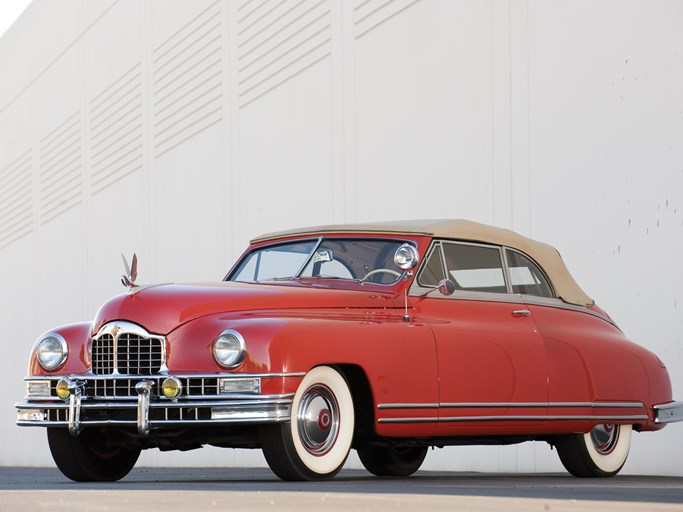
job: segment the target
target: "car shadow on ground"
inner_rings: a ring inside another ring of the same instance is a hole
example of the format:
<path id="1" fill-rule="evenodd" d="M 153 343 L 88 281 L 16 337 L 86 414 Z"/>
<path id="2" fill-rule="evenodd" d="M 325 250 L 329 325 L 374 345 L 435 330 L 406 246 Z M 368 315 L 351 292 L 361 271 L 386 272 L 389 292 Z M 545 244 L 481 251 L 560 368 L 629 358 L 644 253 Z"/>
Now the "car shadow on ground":
<path id="1" fill-rule="evenodd" d="M 375 494 L 403 494 L 445 496 L 469 496 L 558 499 L 663 503 L 683 503 L 683 477 L 622 475 L 604 479 L 580 479 L 564 474 L 509 474 L 421 471 L 410 477 L 402 478 L 377 478 L 362 470 L 343 470 L 335 479 L 319 482 L 283 482 L 267 469 L 261 468 L 135 468 L 125 479 L 112 483 L 76 483 L 67 479 L 57 469 L 4 467 L 0 471 L 0 490 L 167 490 L 253 492 L 252 491 Z"/>

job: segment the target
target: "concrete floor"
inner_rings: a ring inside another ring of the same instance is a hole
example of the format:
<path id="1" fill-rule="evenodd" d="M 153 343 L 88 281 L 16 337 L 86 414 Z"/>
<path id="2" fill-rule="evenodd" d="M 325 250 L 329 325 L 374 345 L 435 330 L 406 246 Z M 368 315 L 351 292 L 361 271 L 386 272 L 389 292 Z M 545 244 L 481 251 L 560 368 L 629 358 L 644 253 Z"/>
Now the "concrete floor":
<path id="1" fill-rule="evenodd" d="M 619 476 L 609 479 L 578 479 L 562 474 L 492 474 L 420 471 L 412 477 L 399 479 L 380 479 L 360 470 L 344 470 L 334 480 L 314 483 L 291 483 L 279 481 L 268 469 L 175 468 L 171 469 L 145 468 L 134 469 L 124 480 L 111 484 L 78 484 L 65 479 L 57 469 L 37 468 L 0 468 L 0 512 L 28 511 L 150 511 L 260 510 L 297 511 L 350 510 L 354 512 L 392 510 L 536 511 L 654 511 L 683 510 L 683 477 Z"/>

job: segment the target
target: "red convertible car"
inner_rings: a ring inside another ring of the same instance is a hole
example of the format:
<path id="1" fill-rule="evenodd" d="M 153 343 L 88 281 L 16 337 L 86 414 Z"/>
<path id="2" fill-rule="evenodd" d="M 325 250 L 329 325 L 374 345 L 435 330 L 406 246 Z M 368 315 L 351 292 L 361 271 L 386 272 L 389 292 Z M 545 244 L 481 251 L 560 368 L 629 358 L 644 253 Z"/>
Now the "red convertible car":
<path id="1" fill-rule="evenodd" d="M 555 249 L 503 229 L 457 220 L 344 225 L 296 230 L 256 237 L 222 282 L 137 286 L 135 260 L 122 281 L 130 290 L 104 304 L 92 322 L 68 325 L 46 332 L 36 342 L 30 359 L 26 398 L 17 405 L 19 425 L 46 427 L 50 450 L 59 469 L 74 481 L 118 480 L 129 473 L 143 449 L 184 450 L 205 446 L 261 448 L 273 473 L 285 480 L 311 480 L 333 477 L 354 447 L 366 469 L 377 475 L 409 476 L 420 467 L 430 446 L 544 441 L 555 447 L 565 468 L 576 477 L 615 476 L 627 459 L 632 431 L 654 431 L 683 418 L 683 403 L 672 401 L 670 380 L 664 363 L 654 354 L 627 339 L 611 318 L 576 284 Z"/>

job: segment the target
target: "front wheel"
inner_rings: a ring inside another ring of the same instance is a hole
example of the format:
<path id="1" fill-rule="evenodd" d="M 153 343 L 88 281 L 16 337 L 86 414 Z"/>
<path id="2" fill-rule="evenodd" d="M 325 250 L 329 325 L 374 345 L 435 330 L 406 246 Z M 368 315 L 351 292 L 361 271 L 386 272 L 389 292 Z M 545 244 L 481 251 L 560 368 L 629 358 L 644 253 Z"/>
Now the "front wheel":
<path id="1" fill-rule="evenodd" d="M 371 473 L 378 476 L 410 476 L 418 470 L 422 464 L 427 454 L 427 447 L 402 447 L 367 446 L 369 447 L 358 448 L 358 455 L 364 467 Z"/>
<path id="2" fill-rule="evenodd" d="M 577 477 L 610 477 L 615 475 L 621 470 L 629 453 L 632 431 L 632 425 L 601 424 L 596 426 L 589 433 L 564 436 L 557 439 L 555 443 L 561 461 L 568 472 Z"/>
<path id="3" fill-rule="evenodd" d="M 49 447 L 56 465 L 66 477 L 77 482 L 110 481 L 116 481 L 127 475 L 134 466 L 142 450 L 135 448 L 128 448 L 111 443 L 111 437 L 107 432 L 96 429 L 85 429 L 76 437 L 71 436 L 66 428 L 49 427 L 47 431 Z"/>
<path id="4" fill-rule="evenodd" d="M 352 443 L 354 431 L 354 410 L 352 397 L 347 383 L 343 376 L 332 367 L 321 366 L 313 369 L 304 377 L 293 399 L 290 422 L 266 426 L 260 432 L 262 450 L 270 468 L 281 479 L 290 481 L 315 480 L 330 478 L 337 474 L 346 460 Z"/>

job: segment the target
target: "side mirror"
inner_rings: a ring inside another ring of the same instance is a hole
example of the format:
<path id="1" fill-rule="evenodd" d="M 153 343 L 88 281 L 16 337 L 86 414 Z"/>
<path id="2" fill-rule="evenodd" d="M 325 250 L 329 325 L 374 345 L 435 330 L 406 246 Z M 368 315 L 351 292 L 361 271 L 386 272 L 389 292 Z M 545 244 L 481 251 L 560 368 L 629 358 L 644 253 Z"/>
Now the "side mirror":
<path id="1" fill-rule="evenodd" d="M 400 269 L 405 271 L 413 269 L 419 263 L 419 255 L 416 248 L 412 244 L 405 243 L 396 250 L 394 257 L 394 262 Z"/>
<path id="2" fill-rule="evenodd" d="M 437 288 L 440 293 L 445 296 L 449 296 L 453 294 L 456 289 L 454 282 L 449 279 L 443 279 L 438 284 Z"/>

